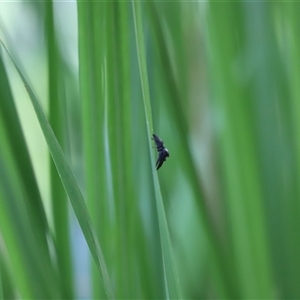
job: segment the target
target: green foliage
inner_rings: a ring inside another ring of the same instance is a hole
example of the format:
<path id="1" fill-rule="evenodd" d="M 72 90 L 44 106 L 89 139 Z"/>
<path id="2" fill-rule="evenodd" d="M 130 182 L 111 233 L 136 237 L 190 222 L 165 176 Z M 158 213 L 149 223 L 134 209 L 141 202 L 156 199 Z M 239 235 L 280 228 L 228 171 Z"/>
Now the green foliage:
<path id="1" fill-rule="evenodd" d="M 77 24 L 67 30 L 78 33 L 78 68 L 71 63 L 59 12 L 63 4 L 49 1 L 23 4 L 25 21 L 27 13 L 35 17 L 37 52 L 23 57 L 22 40 L 15 42 L 13 27 L 1 25 L 0 90 L 0 299 L 72 299 L 84 297 L 95 299 L 159 299 L 200 298 L 273 299 L 300 298 L 300 237 L 299 180 L 300 160 L 299 115 L 300 92 L 298 80 L 300 74 L 299 3 L 220 1 L 195 2 L 117 1 L 78 1 L 76 14 Z M 151 137 L 153 132 L 161 136 L 170 152 L 170 157 L 159 171 L 155 170 L 156 151 Z M 74 216 L 80 227 L 88 248 L 90 267 L 80 267 L 84 257 L 83 245 L 74 235 L 76 226 Z M 37 157 L 35 150 L 45 144 L 50 154 Z M 31 137 L 37 126 L 41 129 L 43 141 L 39 135 Z M 35 70 L 33 58 L 46 68 Z M 87 277 L 87 288 L 79 278 Z M 8 6 L 2 6 L 0 11 L 9 11 Z M 38 122 L 32 123 L 31 113 Z"/>

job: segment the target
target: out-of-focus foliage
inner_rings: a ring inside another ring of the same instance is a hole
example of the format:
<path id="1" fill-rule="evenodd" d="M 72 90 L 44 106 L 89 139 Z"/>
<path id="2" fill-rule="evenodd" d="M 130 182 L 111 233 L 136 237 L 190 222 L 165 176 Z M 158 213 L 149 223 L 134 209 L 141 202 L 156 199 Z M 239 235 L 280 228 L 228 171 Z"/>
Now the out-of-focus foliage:
<path id="1" fill-rule="evenodd" d="M 299 22 L 300 2 L 208 1 L 204 2 L 110 1 L 80 1 L 73 3 L 44 1 L 40 2 L 0 2 L 0 37 L 13 58 L 15 66 L 1 44 L 0 72 L 0 299 L 22 298 L 35 299 L 116 298 L 131 299 L 164 298 L 213 299 L 275 299 L 300 298 L 300 187 L 300 93 Z M 156 151 L 151 136 L 153 132 L 163 139 L 171 155 L 159 171 L 155 170 Z"/>

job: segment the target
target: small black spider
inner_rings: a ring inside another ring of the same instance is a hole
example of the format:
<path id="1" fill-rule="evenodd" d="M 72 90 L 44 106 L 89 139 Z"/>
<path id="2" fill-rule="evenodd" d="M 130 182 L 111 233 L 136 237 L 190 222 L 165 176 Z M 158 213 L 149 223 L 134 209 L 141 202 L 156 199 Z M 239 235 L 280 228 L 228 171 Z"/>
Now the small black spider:
<path id="1" fill-rule="evenodd" d="M 159 152 L 158 158 L 156 163 L 156 167 L 157 171 L 163 164 L 165 160 L 166 162 L 166 158 L 170 156 L 168 150 L 164 147 L 163 142 L 157 135 L 153 134 L 153 138 L 152 138 L 155 142 L 157 148 L 158 154 Z"/>

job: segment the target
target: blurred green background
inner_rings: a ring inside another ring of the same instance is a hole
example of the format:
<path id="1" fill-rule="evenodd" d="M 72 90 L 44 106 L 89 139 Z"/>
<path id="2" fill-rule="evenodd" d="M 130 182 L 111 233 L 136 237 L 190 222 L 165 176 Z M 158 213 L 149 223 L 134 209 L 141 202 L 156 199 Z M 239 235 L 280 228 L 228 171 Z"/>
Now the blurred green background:
<path id="1" fill-rule="evenodd" d="M 63 2 L 49 1 L 0 2 L 0 37 L 2 41 L 0 63 L 0 299 L 223 299 L 300 299 L 300 185 L 300 2 L 241 1 L 91 1 Z M 164 142 L 171 155 L 159 171 L 155 170 L 156 150 L 150 138 L 155 132 Z"/>

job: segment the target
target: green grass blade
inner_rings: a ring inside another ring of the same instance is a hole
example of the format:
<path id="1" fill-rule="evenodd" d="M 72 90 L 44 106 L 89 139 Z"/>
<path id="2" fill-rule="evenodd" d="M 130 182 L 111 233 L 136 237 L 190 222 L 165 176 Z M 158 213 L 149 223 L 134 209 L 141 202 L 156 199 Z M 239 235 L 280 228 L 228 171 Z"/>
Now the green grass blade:
<path id="1" fill-rule="evenodd" d="M 140 73 L 140 77 L 143 97 L 148 136 L 149 138 L 148 143 L 151 160 L 156 202 L 160 234 L 160 238 L 162 250 L 162 254 L 166 296 L 167 299 L 176 299 L 181 298 L 181 295 L 179 283 L 171 241 L 162 198 L 157 172 L 155 168 L 155 162 L 152 147 L 151 138 L 153 131 L 152 114 L 149 89 L 147 70 L 145 44 L 142 16 L 142 7 L 140 3 L 134 1 L 132 2 L 136 41 L 138 58 Z"/>
<path id="2" fill-rule="evenodd" d="M 177 152 L 181 157 L 180 162 L 184 173 L 188 179 L 193 193 L 193 198 L 201 220 L 201 224 L 204 228 L 206 237 L 208 240 L 212 258 L 216 260 L 217 270 L 223 276 L 221 280 L 225 281 L 222 298 L 234 294 L 236 289 L 230 274 L 231 267 L 222 250 L 222 246 L 216 232 L 210 212 L 207 209 L 207 204 L 203 194 L 202 179 L 198 176 L 197 166 L 188 138 L 191 134 L 191 130 L 188 126 L 188 121 L 184 107 L 187 101 L 184 96 L 184 87 L 182 82 L 177 82 L 177 78 L 172 63 L 167 47 L 167 43 L 168 37 L 166 33 L 168 30 L 172 32 L 172 37 L 179 39 L 178 28 L 169 28 L 164 26 L 164 22 L 167 22 L 163 7 L 161 3 L 148 3 L 149 8 L 148 11 L 150 15 L 151 27 L 153 32 L 154 46 L 157 53 L 157 58 L 159 63 L 157 67 L 162 77 L 161 81 L 165 83 L 167 91 L 167 96 L 165 96 L 167 109 L 174 124 L 174 129 L 177 133 L 180 144 L 177 148 Z M 170 6 L 167 4 L 168 13 L 172 15 L 176 14 L 178 4 Z M 173 49 L 179 60 L 182 50 L 176 53 L 177 49 Z M 180 69 L 182 73 L 188 71 Z M 173 41 L 175 45 L 177 41 Z"/>
<path id="3" fill-rule="evenodd" d="M 0 113 L 3 119 L 3 125 L 6 131 L 10 133 L 8 136 L 16 163 L 23 172 L 20 173 L 29 202 L 28 204 L 32 211 L 34 217 L 40 225 L 41 232 L 49 233 L 49 229 L 44 208 L 31 161 L 27 145 L 26 144 L 20 121 L 10 88 L 3 62 L 2 57 L 0 59 L 0 96 L 1 100 Z"/>
<path id="4" fill-rule="evenodd" d="M 210 26 L 210 36 L 212 55 L 212 76 L 216 101 L 223 111 L 225 118 L 222 131 L 219 137 L 220 159 L 222 163 L 223 179 L 226 183 L 225 190 L 228 222 L 230 223 L 229 235 L 231 242 L 230 247 L 232 251 L 239 254 L 232 260 L 233 270 L 233 275 L 239 283 L 237 284 L 241 297 L 249 298 L 269 298 L 273 296 L 268 244 L 265 234 L 265 214 L 263 204 L 263 191 L 260 179 L 258 151 L 256 142 L 259 138 L 253 121 L 252 110 L 255 105 L 249 96 L 249 90 L 240 81 L 237 76 L 232 76 L 232 65 L 244 43 L 245 33 L 242 26 L 236 26 L 244 10 L 241 3 L 233 4 L 225 4 L 210 3 L 210 14 L 208 19 Z M 259 85 L 263 85 L 270 93 L 269 76 L 264 77 L 263 72 L 257 72 L 262 76 L 259 80 Z M 268 125 L 261 123 L 260 132 L 267 129 L 275 120 L 275 116 L 271 113 Z M 271 100 L 266 110 L 275 112 L 274 102 Z M 258 16 L 265 10 L 258 7 L 262 4 L 258 3 L 251 7 L 260 9 L 255 16 Z M 266 99 L 272 99 L 261 94 L 263 98 L 259 103 L 263 106 Z M 251 49 L 257 51 L 256 46 L 267 40 L 263 38 Z M 267 24 L 261 32 L 268 30 Z M 268 17 L 263 20 L 268 24 Z M 266 36 L 272 36 L 271 32 Z M 264 71 L 268 70 L 267 65 Z M 260 77 L 256 76 L 255 81 Z M 263 120 L 266 120 L 266 113 Z M 251 9 L 246 11 L 251 13 Z M 263 55 L 263 51 L 258 51 Z"/>
<path id="5" fill-rule="evenodd" d="M 49 118 L 49 122 L 58 141 L 62 148 L 65 149 L 66 140 L 65 133 L 67 115 L 65 109 L 64 84 L 62 58 L 60 54 L 58 40 L 55 30 L 53 2 L 48 0 L 45 4 L 45 29 L 47 46 L 48 70 L 48 80 Z M 50 176 L 51 202 L 52 206 L 54 230 L 55 240 L 56 254 L 63 297 L 67 299 L 72 299 L 74 294 L 73 290 L 71 257 L 70 246 L 68 204 L 66 194 L 53 161 L 50 156 Z"/>
<path id="6" fill-rule="evenodd" d="M 85 173 L 87 200 L 87 205 L 98 237 L 100 241 L 104 241 L 103 250 L 109 266 L 111 266 L 111 251 L 107 251 L 112 247 L 115 238 L 110 238 L 111 223 L 109 222 L 110 216 L 108 197 L 108 188 L 109 176 L 107 176 L 105 151 L 106 141 L 104 126 L 105 104 L 104 105 L 105 86 L 104 82 L 105 70 L 104 63 L 107 44 L 106 41 L 106 24 L 109 19 L 107 15 L 107 3 L 97 2 L 87 2 L 77 1 L 78 16 L 79 50 L 79 69 L 81 110 L 83 131 L 83 151 L 85 163 Z M 101 298 L 106 294 L 102 287 L 98 285 L 99 277 L 94 265 L 92 265 L 92 277 L 93 282 L 92 287 L 94 298 Z M 99 195 L 101 195 L 101 201 L 99 201 Z"/>
<path id="7" fill-rule="evenodd" d="M 1 253 L 0 260 L 1 280 L 0 284 L 1 286 L 1 299 L 12 299 L 16 298 L 16 292 L 14 283 L 12 282 L 12 278 L 11 273 L 10 275 L 11 270 L 8 266 L 7 255 L 6 255 L 3 250 Z"/>
<path id="8" fill-rule="evenodd" d="M 0 258 L 0 298 L 1 300 L 4 299 L 3 296 L 2 280 L 3 277 L 2 272 L 2 258 Z"/>
<path id="9" fill-rule="evenodd" d="M 33 171 L 17 114 L 1 56 L 0 59 L 0 75 L 1 97 L 2 101 L 0 118 L 1 122 L 1 134 L 2 140 L 0 153 L 2 162 L 1 199 L 2 210 L 5 217 L 1 217 L 2 221 L 1 231 L 7 244 L 7 248 L 12 262 L 18 264 L 15 269 L 20 269 L 20 273 L 18 272 L 14 273 L 16 281 L 22 295 L 30 295 L 35 298 L 48 297 L 58 297 L 60 294 L 55 268 L 51 261 L 48 243 L 52 243 L 47 222 L 46 220 L 42 202 L 37 189 L 37 184 L 33 174 Z M 24 284 L 25 280 L 21 278 L 23 274 L 27 274 L 28 285 Z M 45 270 L 40 269 L 43 264 L 45 266 Z M 15 157 L 17 153 L 20 157 Z M 18 149 L 14 148 L 18 145 Z M 20 140 L 14 141 L 19 138 Z"/>
<path id="10" fill-rule="evenodd" d="M 60 297 L 60 294 L 56 271 L 50 259 L 47 245 L 34 215 L 28 204 L 29 202 L 21 176 L 19 176 L 20 171 L 12 155 L 11 146 L 9 142 L 8 134 L 4 130 L 2 119 L 0 117 L 0 132 L 2 139 L 0 150 L 0 165 L 1 163 L 0 184 L 1 232 L 7 251 L 7 257 L 15 272 L 12 273 L 13 280 L 16 284 L 17 290 L 24 298 L 35 298 L 33 299 Z"/>
<path id="11" fill-rule="evenodd" d="M 111 299 L 114 298 L 112 289 L 106 265 L 101 248 L 93 228 L 87 208 L 83 197 L 70 167 L 55 136 L 49 123 L 35 95 L 28 82 L 5 47 L 2 42 L 2 45 L 6 50 L 10 57 L 27 91 L 35 111 L 49 148 L 49 150 L 53 159 L 67 194 L 69 198 L 88 245 L 97 267 L 102 277 L 103 283 L 107 297 Z"/>

